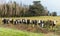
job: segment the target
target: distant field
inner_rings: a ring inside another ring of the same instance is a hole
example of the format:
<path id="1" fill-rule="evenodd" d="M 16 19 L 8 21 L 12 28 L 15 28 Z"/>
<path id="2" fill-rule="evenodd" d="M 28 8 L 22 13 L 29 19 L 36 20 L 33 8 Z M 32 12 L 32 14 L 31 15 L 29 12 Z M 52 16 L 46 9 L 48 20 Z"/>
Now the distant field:
<path id="1" fill-rule="evenodd" d="M 26 19 L 37 20 L 46 20 L 44 21 L 49 20 L 56 20 L 57 21 L 57 25 L 60 25 L 60 16 L 38 16 L 36 17 L 11 17 L 14 19 L 24 19 L 22 18 Z M 0 20 L 3 19 L 1 18 L 0 18 Z M 10 16 L 9 18 L 11 18 Z M 0 22 L 1 22 L 1 21 L 0 21 Z"/>
<path id="2" fill-rule="evenodd" d="M 41 33 L 33 33 L 24 31 L 16 30 L 5 28 L 0 27 L 0 36 L 45 36 Z"/>

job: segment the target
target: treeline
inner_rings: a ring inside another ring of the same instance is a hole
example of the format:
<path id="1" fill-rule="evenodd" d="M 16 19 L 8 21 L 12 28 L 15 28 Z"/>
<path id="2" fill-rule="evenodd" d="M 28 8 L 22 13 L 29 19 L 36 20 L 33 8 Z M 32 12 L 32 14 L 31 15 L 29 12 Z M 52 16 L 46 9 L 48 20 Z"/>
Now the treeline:
<path id="1" fill-rule="evenodd" d="M 14 2 L 7 3 L 1 4 L 0 5 L 0 17 L 24 17 L 37 16 L 57 16 L 57 13 L 55 11 L 51 13 L 39 2 L 41 1 L 33 1 L 33 4 L 31 5 L 26 6 L 28 5 L 23 5 L 22 7 L 22 4 L 19 4 L 14 1 Z"/>

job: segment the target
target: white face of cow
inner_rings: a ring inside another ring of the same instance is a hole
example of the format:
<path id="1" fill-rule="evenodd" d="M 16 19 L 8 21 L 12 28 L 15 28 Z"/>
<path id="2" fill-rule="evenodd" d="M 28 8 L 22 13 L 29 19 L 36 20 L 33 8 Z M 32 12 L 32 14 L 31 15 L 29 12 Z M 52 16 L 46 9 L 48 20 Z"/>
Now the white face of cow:
<path id="1" fill-rule="evenodd" d="M 54 20 L 54 24 L 56 24 L 56 20 Z"/>

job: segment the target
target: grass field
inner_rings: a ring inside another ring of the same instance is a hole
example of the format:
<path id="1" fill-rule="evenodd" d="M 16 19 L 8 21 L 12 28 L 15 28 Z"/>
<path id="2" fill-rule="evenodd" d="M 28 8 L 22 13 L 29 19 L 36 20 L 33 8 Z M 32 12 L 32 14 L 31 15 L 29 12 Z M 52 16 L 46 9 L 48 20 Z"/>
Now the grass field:
<path id="1" fill-rule="evenodd" d="M 44 33 L 35 33 L 24 31 L 23 31 L 12 29 L 0 27 L 0 36 L 60 36 L 52 33 L 42 34 Z"/>
<path id="2" fill-rule="evenodd" d="M 2 27 L 0 27 L 0 36 L 58 36 L 52 33 L 44 34 L 43 33 L 32 33 L 32 32 L 26 32 L 26 31 L 14 30 L 14 29 L 2 28 Z M 53 17 L 53 16 L 37 16 L 37 17 L 12 17 L 12 18 L 10 17 L 9 18 L 5 17 L 5 18 L 7 18 L 7 19 L 30 19 L 30 20 L 43 20 L 46 21 L 46 20 L 56 20 L 57 21 L 57 24 L 56 25 L 60 25 L 60 16 L 55 16 Z M 0 18 L 0 24 L 2 24 L 2 18 Z M 57 28 L 58 30 L 59 28 Z M 60 30 L 59 31 L 60 31 Z M 60 32 L 59 32 L 60 33 Z"/>
<path id="3" fill-rule="evenodd" d="M 41 33 L 33 33 L 24 31 L 16 30 L 5 28 L 0 27 L 0 36 L 45 36 Z"/>

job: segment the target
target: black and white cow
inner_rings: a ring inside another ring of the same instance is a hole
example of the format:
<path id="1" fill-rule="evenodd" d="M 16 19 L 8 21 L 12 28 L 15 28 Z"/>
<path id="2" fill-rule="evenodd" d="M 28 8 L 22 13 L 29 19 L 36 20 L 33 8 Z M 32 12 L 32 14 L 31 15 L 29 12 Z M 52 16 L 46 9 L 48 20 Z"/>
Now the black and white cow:
<path id="1" fill-rule="evenodd" d="M 19 21 L 15 20 L 13 22 L 14 25 L 18 24 L 18 22 Z"/>
<path id="2" fill-rule="evenodd" d="M 5 24 L 9 24 L 9 19 L 4 19 L 1 21 Z"/>
<path id="3" fill-rule="evenodd" d="M 25 24 L 26 24 L 26 20 L 24 19 L 22 19 L 22 23 Z"/>
<path id="4" fill-rule="evenodd" d="M 37 25 L 37 20 L 32 20 L 32 24 L 33 24 Z"/>
<path id="5" fill-rule="evenodd" d="M 37 20 L 34 20 L 34 24 L 37 25 Z"/>
<path id="6" fill-rule="evenodd" d="M 14 24 L 21 24 L 23 22 L 19 19 L 15 19 L 14 22 Z"/>
<path id="7" fill-rule="evenodd" d="M 39 26 L 44 27 L 44 21 L 42 20 L 38 20 L 38 25 L 41 25 Z"/>
<path id="8" fill-rule="evenodd" d="M 21 25 L 22 21 L 21 18 L 20 20 L 19 18 L 18 21 Z"/>
<path id="9" fill-rule="evenodd" d="M 18 24 L 21 24 L 22 22 L 22 20 L 21 19 L 17 19 Z"/>

